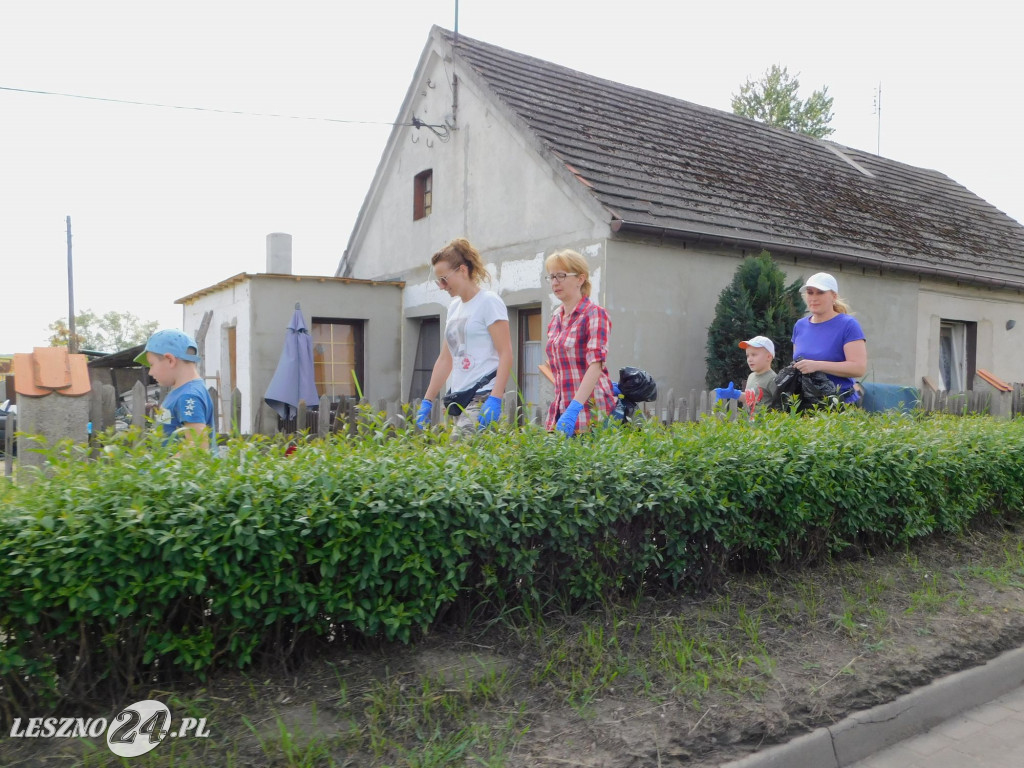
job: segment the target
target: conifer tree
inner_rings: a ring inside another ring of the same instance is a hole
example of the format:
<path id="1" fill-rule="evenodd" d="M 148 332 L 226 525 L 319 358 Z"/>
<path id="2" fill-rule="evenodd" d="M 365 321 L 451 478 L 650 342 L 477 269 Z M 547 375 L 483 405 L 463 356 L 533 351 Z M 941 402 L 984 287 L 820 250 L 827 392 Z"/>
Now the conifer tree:
<path id="1" fill-rule="evenodd" d="M 773 261 L 769 252 L 763 250 L 759 256 L 745 259 L 737 269 L 732 282 L 720 293 L 714 318 L 708 330 L 706 363 L 707 367 L 706 383 L 709 389 L 726 386 L 731 380 L 737 388 L 742 388 L 750 371 L 746 363 L 744 351 L 737 346 L 739 342 L 758 335 L 766 336 L 774 342 L 776 353 L 774 367 L 776 372 L 792 361 L 792 332 L 794 324 L 806 312 L 806 306 L 800 294 L 801 279 L 786 286 L 786 275 Z"/>

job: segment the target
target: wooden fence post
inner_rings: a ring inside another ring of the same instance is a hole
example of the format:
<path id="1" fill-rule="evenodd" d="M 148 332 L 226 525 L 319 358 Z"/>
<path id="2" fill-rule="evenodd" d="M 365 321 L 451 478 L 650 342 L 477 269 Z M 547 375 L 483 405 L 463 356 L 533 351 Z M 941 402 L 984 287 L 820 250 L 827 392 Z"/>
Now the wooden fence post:
<path id="1" fill-rule="evenodd" d="M 98 434 L 113 426 L 115 422 L 116 400 L 116 391 L 112 385 L 102 383 L 92 389 L 90 396 L 89 418 L 93 426 L 93 435 Z"/>
<path id="2" fill-rule="evenodd" d="M 13 475 L 13 462 L 14 434 L 18 427 L 17 420 L 17 415 L 14 413 L 9 413 L 6 418 L 4 442 L 4 476 L 9 477 Z"/>
<path id="3" fill-rule="evenodd" d="M 934 410 L 935 398 L 935 392 L 927 388 L 924 388 L 921 393 L 921 398 L 919 406 L 926 414 Z"/>
<path id="4" fill-rule="evenodd" d="M 515 427 L 518 422 L 518 394 L 514 391 L 505 393 L 502 399 L 502 413 L 510 426 Z"/>
<path id="5" fill-rule="evenodd" d="M 666 400 L 666 407 L 664 423 L 666 425 L 670 425 L 674 423 L 675 419 L 674 406 L 675 408 L 674 396 L 674 390 L 670 388 L 665 398 Z"/>
<path id="6" fill-rule="evenodd" d="M 316 435 L 323 437 L 330 433 L 331 420 L 330 401 L 326 394 L 320 397 L 317 415 Z"/>
<path id="7" fill-rule="evenodd" d="M 212 420 L 214 425 L 219 425 L 220 421 L 219 417 L 220 405 L 219 394 L 217 388 L 212 386 L 207 389 L 212 402 Z"/>
<path id="8" fill-rule="evenodd" d="M 144 428 L 146 424 L 147 388 L 142 381 L 136 381 L 131 390 L 132 396 L 131 413 L 132 421 L 132 425 L 139 428 Z"/>
<path id="9" fill-rule="evenodd" d="M 230 411 L 230 430 L 232 434 L 239 434 L 242 432 L 241 419 L 242 394 L 239 388 L 235 387 L 231 392 Z"/>

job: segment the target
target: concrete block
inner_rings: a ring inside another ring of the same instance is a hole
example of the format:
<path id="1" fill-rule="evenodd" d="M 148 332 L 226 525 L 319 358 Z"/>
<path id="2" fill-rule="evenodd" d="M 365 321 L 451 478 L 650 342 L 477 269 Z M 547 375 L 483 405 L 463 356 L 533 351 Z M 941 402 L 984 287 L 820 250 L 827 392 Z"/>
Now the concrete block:
<path id="1" fill-rule="evenodd" d="M 786 743 L 771 747 L 736 761 L 725 764 L 721 768 L 839 768 L 833 747 L 831 735 L 827 728 L 820 728 Z"/>

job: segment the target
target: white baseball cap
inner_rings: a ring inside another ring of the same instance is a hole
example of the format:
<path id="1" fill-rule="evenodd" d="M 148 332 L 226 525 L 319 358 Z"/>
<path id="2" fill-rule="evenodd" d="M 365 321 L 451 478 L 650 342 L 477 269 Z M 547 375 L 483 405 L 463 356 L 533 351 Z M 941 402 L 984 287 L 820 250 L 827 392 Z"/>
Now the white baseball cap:
<path id="1" fill-rule="evenodd" d="M 739 347 L 743 349 L 750 347 L 757 347 L 766 349 L 774 358 L 775 354 L 775 347 L 772 340 L 764 336 L 756 336 L 750 339 L 739 343 Z"/>
<path id="2" fill-rule="evenodd" d="M 820 272 L 810 276 L 802 287 L 802 290 L 811 287 L 815 288 L 822 291 L 831 291 L 838 294 L 838 285 L 836 280 L 830 273 Z"/>

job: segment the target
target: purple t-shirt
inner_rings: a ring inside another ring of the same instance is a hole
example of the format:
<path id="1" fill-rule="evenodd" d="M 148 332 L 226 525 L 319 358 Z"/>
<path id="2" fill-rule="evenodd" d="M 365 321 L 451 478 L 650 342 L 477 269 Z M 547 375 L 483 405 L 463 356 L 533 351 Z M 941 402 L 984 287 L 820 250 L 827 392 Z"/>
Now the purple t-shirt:
<path id="1" fill-rule="evenodd" d="M 833 362 L 842 362 L 846 360 L 844 345 L 849 342 L 866 339 L 859 322 L 850 314 L 839 314 L 824 323 L 811 323 L 808 317 L 802 318 L 795 323 L 792 337 L 794 361 L 802 357 L 806 359 Z M 838 386 L 842 392 L 851 392 L 846 402 L 855 402 L 860 398 L 853 389 L 854 378 L 826 374 L 830 380 Z"/>

